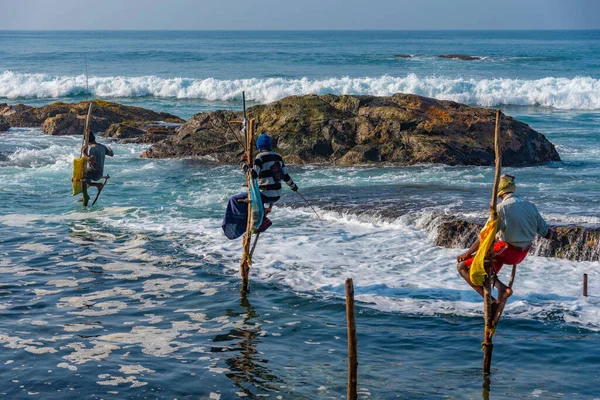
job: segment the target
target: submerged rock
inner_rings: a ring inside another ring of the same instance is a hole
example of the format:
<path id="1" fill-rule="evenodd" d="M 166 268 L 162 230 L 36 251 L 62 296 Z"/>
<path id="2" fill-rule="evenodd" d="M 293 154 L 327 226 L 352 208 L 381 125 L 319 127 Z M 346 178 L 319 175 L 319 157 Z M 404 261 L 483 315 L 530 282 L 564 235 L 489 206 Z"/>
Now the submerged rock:
<path id="1" fill-rule="evenodd" d="M 412 58 L 413 56 L 409 54 L 396 54 L 395 53 L 394 58 Z"/>
<path id="2" fill-rule="evenodd" d="M 600 261 L 600 228 L 591 228 L 580 226 L 555 226 L 551 227 L 557 232 L 557 238 L 552 241 L 537 237 L 532 246 L 530 254 L 546 257 L 553 257 L 578 261 Z M 451 248 L 468 248 L 475 240 L 485 223 L 478 221 L 457 220 L 447 220 L 439 224 L 436 241 L 436 245 Z"/>
<path id="3" fill-rule="evenodd" d="M 350 165 L 381 162 L 405 165 L 420 163 L 443 163 L 451 165 L 492 165 L 494 161 L 494 136 L 495 110 L 463 105 L 452 101 L 442 101 L 415 95 L 397 94 L 389 97 L 343 95 L 293 96 L 265 105 L 254 106 L 248 110 L 248 117 L 258 118 L 260 132 L 265 131 L 272 135 L 276 149 L 291 163 L 333 163 L 339 165 Z M 154 145 L 142 155 L 149 158 L 202 157 L 221 163 L 236 163 L 241 148 L 228 124 L 231 120 L 242 120 L 241 112 L 217 111 L 197 114 L 181 127 L 177 135 Z M 503 165 L 508 166 L 531 165 L 560 159 L 555 147 L 542 135 L 520 121 L 504 116 L 502 122 Z M 239 130 L 239 124 L 230 124 L 234 129 Z"/>
<path id="4" fill-rule="evenodd" d="M 449 59 L 455 59 L 468 61 L 475 60 L 481 60 L 482 58 L 483 57 L 465 55 L 459 54 L 449 54 L 445 55 L 439 55 L 438 58 Z"/>
<path id="5" fill-rule="evenodd" d="M 6 131 L 10 128 L 10 124 L 8 122 L 4 117 L 0 115 L 0 132 L 5 131 Z"/>
<path id="6" fill-rule="evenodd" d="M 32 107 L 20 104 L 12 106 L 5 104 L 0 104 L 0 114 L 8 120 L 12 127 L 41 127 L 44 132 L 51 135 L 74 135 L 83 133 L 89 102 L 69 103 L 56 102 L 51 104 L 39 107 Z M 186 122 L 173 114 L 157 112 L 139 107 L 128 106 L 101 100 L 93 100 L 94 105 L 90 125 L 92 132 L 101 132 L 109 128 L 112 124 L 127 122 L 131 123 L 161 121 L 179 123 Z"/>

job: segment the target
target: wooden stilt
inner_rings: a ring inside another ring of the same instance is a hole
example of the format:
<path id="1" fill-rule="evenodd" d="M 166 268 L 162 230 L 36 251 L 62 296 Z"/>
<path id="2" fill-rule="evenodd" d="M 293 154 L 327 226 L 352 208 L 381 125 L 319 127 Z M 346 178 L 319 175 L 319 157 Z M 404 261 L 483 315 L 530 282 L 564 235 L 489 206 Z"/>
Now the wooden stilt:
<path id="1" fill-rule="evenodd" d="M 588 276 L 589 275 L 585 274 L 583 276 L 583 296 L 586 297 L 588 296 Z"/>
<path id="2" fill-rule="evenodd" d="M 240 271 L 242 279 L 242 285 L 241 289 L 242 293 L 246 293 L 248 290 L 249 278 L 249 271 L 252 261 L 251 261 L 253 246 L 251 251 L 253 223 L 252 212 L 251 190 L 252 180 L 251 172 L 249 169 L 246 175 L 246 180 L 248 191 L 248 213 L 246 229 L 246 233 L 243 240 L 243 252 L 240 264 Z M 244 121 L 246 121 L 245 132 L 245 148 L 246 162 L 249 167 L 253 166 L 254 146 L 253 140 L 254 138 L 254 132 L 257 124 L 255 119 L 253 118 L 248 121 L 246 120 L 245 101 L 245 95 L 244 98 Z"/>
<path id="3" fill-rule="evenodd" d="M 492 340 L 495 328 L 494 323 L 494 316 L 492 312 L 492 298 L 491 294 L 495 277 L 492 273 L 491 268 L 491 263 L 486 263 L 486 270 L 487 276 L 484 282 L 483 290 L 484 292 L 484 317 L 485 323 L 484 336 L 484 340 L 482 344 L 482 348 L 484 353 L 483 364 L 483 371 L 484 377 L 490 374 L 491 368 L 493 345 Z M 494 141 L 495 147 L 495 171 L 492 198 L 490 209 L 493 217 L 496 217 L 497 211 L 497 195 L 501 173 L 502 156 L 499 138 L 501 119 L 501 111 L 499 108 L 496 112 L 495 137 Z"/>
<path id="4" fill-rule="evenodd" d="M 348 335 L 348 377 L 347 400 L 357 400 L 357 371 L 358 367 L 357 352 L 357 342 L 355 318 L 354 305 L 354 291 L 353 282 L 351 278 L 345 280 L 346 296 L 347 331 Z"/>
<path id="5" fill-rule="evenodd" d="M 91 119 L 93 100 L 89 105 L 84 130 L 83 144 L 81 149 L 80 156 L 81 158 L 83 155 L 88 156 L 88 151 L 90 131 L 90 119 Z M 87 184 L 85 180 L 85 176 L 87 169 L 87 159 L 83 164 L 84 176 L 82 184 L 83 200 L 83 206 L 87 208 L 90 198 L 87 190 L 89 186 Z M 87 81 L 87 61 L 86 63 L 86 83 Z M 86 91 L 87 94 L 87 88 Z"/>

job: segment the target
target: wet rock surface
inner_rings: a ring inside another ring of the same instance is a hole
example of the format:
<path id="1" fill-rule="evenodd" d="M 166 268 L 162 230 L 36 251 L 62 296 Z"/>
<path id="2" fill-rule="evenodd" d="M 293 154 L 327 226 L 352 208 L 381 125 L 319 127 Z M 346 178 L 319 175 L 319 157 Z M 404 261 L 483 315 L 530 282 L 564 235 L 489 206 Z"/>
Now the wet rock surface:
<path id="1" fill-rule="evenodd" d="M 260 132 L 267 131 L 273 138 L 276 150 L 286 157 L 287 163 L 325 163 L 339 165 L 351 165 L 377 163 L 408 165 L 420 163 L 442 163 L 452 165 L 492 165 L 494 161 L 494 136 L 495 110 L 468 106 L 450 101 L 442 101 L 415 95 L 397 94 L 389 97 L 343 95 L 303 96 L 292 96 L 270 104 L 254 106 L 248 110 L 248 118 L 257 118 Z M 177 135 L 154 145 L 142 155 L 149 158 L 167 158 L 190 157 L 206 158 L 219 163 L 236 163 L 241 146 L 235 136 L 239 134 L 239 125 L 231 121 L 243 119 L 240 112 L 217 111 L 197 114 L 181 127 Z M 503 164 L 507 166 L 525 166 L 560 160 L 559 154 L 546 137 L 525 124 L 504 115 L 501 126 L 502 130 Z"/>
<path id="2" fill-rule="evenodd" d="M 6 119 L 2 116 L 0 116 L 0 132 L 7 131 L 10 127 L 10 125 Z"/>

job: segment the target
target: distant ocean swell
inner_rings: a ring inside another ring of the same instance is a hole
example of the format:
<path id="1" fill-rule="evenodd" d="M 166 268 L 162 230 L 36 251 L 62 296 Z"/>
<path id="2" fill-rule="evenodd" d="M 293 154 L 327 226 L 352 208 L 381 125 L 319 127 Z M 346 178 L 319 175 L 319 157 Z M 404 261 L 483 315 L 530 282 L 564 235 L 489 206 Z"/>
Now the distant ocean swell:
<path id="1" fill-rule="evenodd" d="M 571 110 L 600 110 L 600 80 L 589 77 L 561 78 L 550 77 L 534 80 L 527 80 L 500 78 L 494 79 L 475 79 L 434 77 L 422 77 L 411 74 L 404 77 L 383 76 L 354 78 L 346 77 L 315 79 L 256 78 L 231 80 L 176 78 L 163 78 L 155 76 L 127 77 L 122 76 L 108 77 L 89 77 L 89 88 L 92 95 L 104 98 L 145 97 L 188 99 L 202 99 L 210 101 L 226 101 L 240 98 L 242 90 L 246 91 L 247 99 L 262 103 L 274 101 L 290 95 L 319 94 L 331 93 L 336 94 L 389 95 L 400 92 L 409 93 L 481 106 L 512 105 L 532 105 Z M 25 74 L 6 71 L 0 74 L 0 98 L 14 99 L 25 98 L 61 98 L 85 94 L 85 76 L 54 76 L 43 74 Z"/>

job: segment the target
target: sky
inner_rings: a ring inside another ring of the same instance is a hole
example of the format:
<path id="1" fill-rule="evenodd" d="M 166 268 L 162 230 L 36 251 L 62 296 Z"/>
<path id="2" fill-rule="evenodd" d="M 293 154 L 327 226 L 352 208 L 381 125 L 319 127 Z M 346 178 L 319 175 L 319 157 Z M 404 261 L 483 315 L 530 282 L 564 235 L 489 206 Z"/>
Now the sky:
<path id="1" fill-rule="evenodd" d="M 249 30 L 426 30 L 549 29 L 600 29 L 600 0 L 344 0 L 168 0 L 0 0 L 0 29 L 47 30 L 228 30 L 236 29 Z"/>

